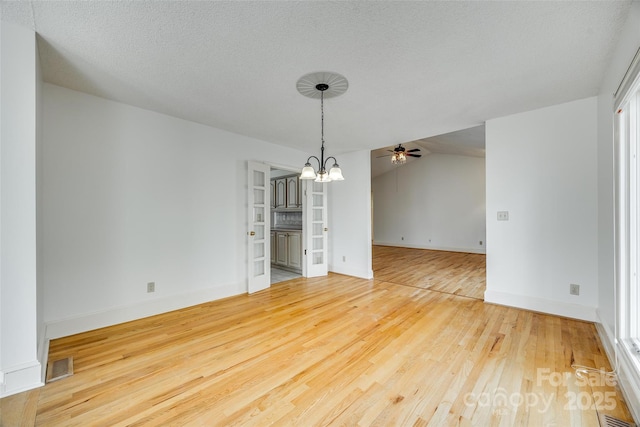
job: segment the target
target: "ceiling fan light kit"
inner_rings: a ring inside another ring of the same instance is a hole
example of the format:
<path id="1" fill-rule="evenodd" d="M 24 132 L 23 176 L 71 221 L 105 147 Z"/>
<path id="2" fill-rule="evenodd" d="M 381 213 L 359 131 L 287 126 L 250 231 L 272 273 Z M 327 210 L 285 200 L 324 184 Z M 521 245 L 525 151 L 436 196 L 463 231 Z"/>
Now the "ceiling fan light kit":
<path id="1" fill-rule="evenodd" d="M 421 150 L 418 148 L 407 150 L 401 144 L 397 144 L 399 145 L 393 149 L 395 150 L 386 150 L 392 153 L 391 158 L 391 162 L 395 165 L 401 165 L 406 163 L 408 157 L 412 157 L 419 158 L 423 156 L 420 154 L 413 154 Z"/>
<path id="2" fill-rule="evenodd" d="M 328 182 L 345 180 L 335 157 L 324 158 L 324 99 L 338 96 L 346 92 L 348 85 L 348 81 L 342 75 L 331 72 L 317 72 L 302 76 L 298 81 L 296 86 L 298 91 L 303 95 L 312 98 L 320 98 L 321 102 L 321 155 L 319 159 L 315 156 L 310 156 L 301 171 L 300 179 L 308 180 L 313 179 L 317 182 L 325 183 Z M 318 164 L 317 173 L 311 164 L 311 159 L 315 159 Z M 334 162 L 332 166 L 327 173 L 326 165 L 331 158 Z"/>
<path id="3" fill-rule="evenodd" d="M 394 153 L 391 158 L 391 162 L 394 164 L 404 164 L 406 161 L 406 156 L 404 152 L 400 152 L 398 153 Z"/>

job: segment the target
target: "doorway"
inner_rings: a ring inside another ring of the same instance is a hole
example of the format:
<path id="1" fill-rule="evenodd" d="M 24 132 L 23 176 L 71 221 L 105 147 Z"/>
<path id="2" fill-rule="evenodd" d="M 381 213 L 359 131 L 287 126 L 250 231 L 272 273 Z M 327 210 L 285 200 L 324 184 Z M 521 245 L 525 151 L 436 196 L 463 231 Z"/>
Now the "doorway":
<path id="1" fill-rule="evenodd" d="M 270 238 L 270 285 L 302 277 L 303 271 L 304 250 L 303 243 L 304 215 L 303 216 L 304 194 L 298 171 L 272 166 L 270 170 L 270 217 L 271 221 Z"/>
<path id="2" fill-rule="evenodd" d="M 328 272 L 328 258 L 327 189 L 325 183 L 299 179 L 298 172 L 289 168 L 252 161 L 248 161 L 248 195 L 247 200 L 248 214 L 248 280 L 247 289 L 250 294 L 267 288 L 271 285 L 271 262 L 278 268 L 297 273 L 304 277 L 326 276 Z M 276 171 L 271 179 L 271 169 Z"/>

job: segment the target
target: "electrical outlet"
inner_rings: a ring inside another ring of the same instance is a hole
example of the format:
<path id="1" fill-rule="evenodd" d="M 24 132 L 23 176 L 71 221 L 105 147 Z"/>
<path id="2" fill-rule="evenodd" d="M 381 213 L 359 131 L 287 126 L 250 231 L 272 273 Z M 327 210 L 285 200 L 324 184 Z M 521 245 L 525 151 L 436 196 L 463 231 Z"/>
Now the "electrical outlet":
<path id="1" fill-rule="evenodd" d="M 401 240 L 404 240 L 404 236 L 403 237 L 402 235 Z"/>
<path id="2" fill-rule="evenodd" d="M 346 256 L 341 257 L 343 258 L 343 262 L 346 262 Z"/>
<path id="3" fill-rule="evenodd" d="M 483 245 L 483 241 L 481 239 L 479 242 L 480 247 L 481 246 Z"/>
<path id="4" fill-rule="evenodd" d="M 147 283 L 147 293 L 150 293 L 155 292 L 155 282 L 151 282 Z"/>
<path id="5" fill-rule="evenodd" d="M 507 211 L 498 211 L 497 214 L 497 220 L 500 221 L 508 221 L 509 219 L 509 212 Z"/>
<path id="6" fill-rule="evenodd" d="M 572 295 L 576 295 L 576 296 L 580 294 L 580 285 L 576 284 L 570 284 L 570 294 Z"/>

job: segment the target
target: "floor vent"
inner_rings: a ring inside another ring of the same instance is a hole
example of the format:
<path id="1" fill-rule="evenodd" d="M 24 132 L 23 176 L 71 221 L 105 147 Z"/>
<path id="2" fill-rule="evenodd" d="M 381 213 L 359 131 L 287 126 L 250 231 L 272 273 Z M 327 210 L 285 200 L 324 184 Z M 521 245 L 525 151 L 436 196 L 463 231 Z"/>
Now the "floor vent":
<path id="1" fill-rule="evenodd" d="M 59 380 L 73 375 L 73 357 L 68 357 L 63 359 L 62 359 L 51 362 L 48 363 L 47 370 L 46 381 L 47 383 Z"/>
<path id="2" fill-rule="evenodd" d="M 600 426 L 603 427 L 635 427 L 635 424 L 631 423 L 615 418 L 611 416 L 602 414 L 601 416 L 600 414 Z"/>

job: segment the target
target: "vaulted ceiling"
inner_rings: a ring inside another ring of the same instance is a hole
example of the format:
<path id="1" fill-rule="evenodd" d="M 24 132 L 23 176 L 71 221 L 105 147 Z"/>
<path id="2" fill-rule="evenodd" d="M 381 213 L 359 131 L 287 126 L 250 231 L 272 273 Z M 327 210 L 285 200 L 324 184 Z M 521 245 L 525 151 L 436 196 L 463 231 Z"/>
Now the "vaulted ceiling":
<path id="1" fill-rule="evenodd" d="M 406 164 L 418 161 L 433 153 L 443 154 L 460 155 L 474 157 L 485 157 L 485 125 L 479 125 L 474 127 L 421 139 L 404 143 L 401 145 L 407 150 L 420 150 L 413 153 L 422 156 L 418 158 L 407 156 L 406 160 Z M 371 177 L 375 177 L 403 166 L 391 163 L 391 157 L 395 147 L 391 146 L 373 150 L 371 152 Z"/>
<path id="2" fill-rule="evenodd" d="M 297 1 L 139 1 L 135 2 L 71 1 L 2 1 L 2 18 L 36 30 L 43 77 L 46 82 L 306 151 L 318 151 L 320 116 L 319 101 L 301 96 L 296 89 L 296 80 L 306 73 L 325 70 L 339 72 L 349 80 L 349 89 L 344 95 L 325 101 L 325 134 L 328 148 L 333 154 L 390 146 L 481 125 L 488 119 L 596 95 L 611 52 L 630 6 L 630 1 L 495 2 Z"/>

